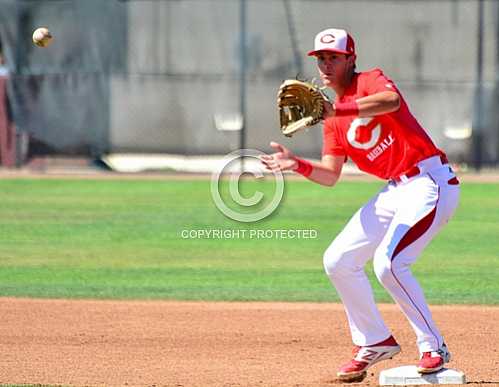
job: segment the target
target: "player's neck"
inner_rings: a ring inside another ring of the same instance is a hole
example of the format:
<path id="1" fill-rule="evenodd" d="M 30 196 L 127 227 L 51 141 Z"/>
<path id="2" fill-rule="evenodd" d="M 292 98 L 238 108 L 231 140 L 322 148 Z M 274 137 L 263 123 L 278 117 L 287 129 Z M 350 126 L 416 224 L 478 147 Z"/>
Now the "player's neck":
<path id="1" fill-rule="evenodd" d="M 335 85 L 332 87 L 335 92 L 337 98 L 339 99 L 343 97 L 347 89 L 349 88 L 353 81 L 355 73 L 356 72 L 352 71 L 345 74 L 345 78 L 343 82 L 341 84 Z"/>

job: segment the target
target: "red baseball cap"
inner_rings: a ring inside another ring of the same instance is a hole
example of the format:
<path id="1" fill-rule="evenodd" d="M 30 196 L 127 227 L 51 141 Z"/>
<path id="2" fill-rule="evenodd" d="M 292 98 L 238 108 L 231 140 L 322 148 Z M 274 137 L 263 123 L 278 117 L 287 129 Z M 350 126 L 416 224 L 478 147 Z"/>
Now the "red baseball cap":
<path id="1" fill-rule="evenodd" d="M 313 56 L 317 55 L 321 51 L 325 51 L 336 52 L 344 54 L 351 54 L 355 55 L 355 46 L 353 38 L 345 30 L 341 29 L 327 29 L 318 33 L 315 38 L 314 45 L 314 49 L 308 53 L 309 56 Z"/>

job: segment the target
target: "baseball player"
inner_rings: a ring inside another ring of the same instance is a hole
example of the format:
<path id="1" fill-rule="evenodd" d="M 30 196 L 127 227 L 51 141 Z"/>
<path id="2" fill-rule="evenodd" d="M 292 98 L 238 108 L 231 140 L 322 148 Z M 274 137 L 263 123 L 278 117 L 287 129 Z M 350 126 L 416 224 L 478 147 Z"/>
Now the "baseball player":
<path id="1" fill-rule="evenodd" d="M 397 303 L 415 331 L 420 357 L 417 368 L 420 373 L 438 372 L 451 358 L 442 336 L 433 319 L 421 288 L 411 272 L 410 267 L 433 238 L 448 221 L 457 207 L 460 189 L 459 182 L 448 163 L 446 156 L 433 142 L 412 114 L 396 85 L 379 69 L 356 73 L 356 53 L 353 38 L 343 29 L 326 29 L 315 36 L 315 49 L 307 54 L 316 58 L 318 71 L 324 85 L 334 90 L 336 97 L 334 103 L 324 102 L 323 152 L 321 162 L 311 162 L 295 156 L 289 149 L 275 142 L 270 143 L 277 152 L 261 158 L 269 170 L 292 170 L 321 185 L 334 186 L 339 179 L 344 162 L 349 158 L 363 171 L 387 180 L 387 184 L 370 201 L 357 211 L 324 253 L 324 268 L 344 304 L 354 346 L 354 357 L 339 369 L 338 376 L 343 381 L 363 380 L 368 368 L 379 361 L 391 358 L 400 352 L 400 347 L 385 324 L 375 303 L 372 290 L 364 269 L 366 262 L 372 258 L 377 278 Z"/>

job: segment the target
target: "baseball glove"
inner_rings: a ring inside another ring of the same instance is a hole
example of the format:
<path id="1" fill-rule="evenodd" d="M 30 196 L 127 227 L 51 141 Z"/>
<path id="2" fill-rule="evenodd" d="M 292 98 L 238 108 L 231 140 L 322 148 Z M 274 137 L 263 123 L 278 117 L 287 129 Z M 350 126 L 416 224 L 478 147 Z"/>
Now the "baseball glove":
<path id="1" fill-rule="evenodd" d="M 324 100 L 328 101 L 327 96 L 320 90 L 318 86 L 308 82 L 297 80 L 285 80 L 281 85 L 278 92 L 277 102 L 279 111 L 281 131 L 286 136 L 290 137 L 296 132 L 319 123 L 323 117 L 323 104 Z"/>

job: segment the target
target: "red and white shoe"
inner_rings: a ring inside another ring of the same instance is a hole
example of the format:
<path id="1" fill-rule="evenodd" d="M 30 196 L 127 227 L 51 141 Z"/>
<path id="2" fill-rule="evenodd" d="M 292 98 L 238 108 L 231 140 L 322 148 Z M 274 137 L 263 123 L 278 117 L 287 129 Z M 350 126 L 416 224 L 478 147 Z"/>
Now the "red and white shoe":
<path id="1" fill-rule="evenodd" d="M 340 381 L 349 382 L 358 382 L 363 380 L 367 374 L 367 369 L 376 363 L 383 360 L 390 359 L 401 351 L 401 348 L 391 335 L 389 338 L 379 343 L 373 345 L 362 347 L 356 347 L 353 352 L 354 358 L 349 362 L 341 367 L 337 374 Z"/>
<path id="2" fill-rule="evenodd" d="M 449 362 L 451 358 L 451 355 L 444 343 L 438 351 L 426 352 L 423 353 L 417 367 L 417 372 L 424 374 L 437 372 L 443 368 L 445 363 Z"/>

